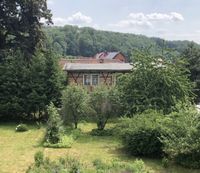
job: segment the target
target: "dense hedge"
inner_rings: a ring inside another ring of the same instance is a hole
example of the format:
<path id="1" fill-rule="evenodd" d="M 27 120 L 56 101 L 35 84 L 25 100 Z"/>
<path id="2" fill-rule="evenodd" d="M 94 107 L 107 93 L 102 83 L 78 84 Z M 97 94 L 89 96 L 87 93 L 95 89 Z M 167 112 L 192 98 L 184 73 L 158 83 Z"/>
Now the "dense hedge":
<path id="1" fill-rule="evenodd" d="M 161 136 L 160 132 L 158 129 L 144 128 L 145 129 L 140 128 L 136 131 L 130 131 L 126 133 L 125 132 L 125 136 L 123 136 L 123 141 L 129 153 L 136 156 L 152 156 L 157 157 L 161 156 L 162 152 L 162 146 L 163 146 L 159 139 Z"/>
<path id="2" fill-rule="evenodd" d="M 157 157 L 161 156 L 162 152 L 162 148 L 163 146 L 161 142 L 160 143 L 161 132 L 160 128 L 157 124 L 157 120 L 158 122 L 162 117 L 162 115 L 157 112 L 153 111 L 148 111 L 144 113 L 137 115 L 133 118 L 127 118 L 123 119 L 122 123 L 118 126 L 118 130 L 122 135 L 122 140 L 124 144 L 125 147 L 130 154 L 137 156 L 144 156 Z"/>

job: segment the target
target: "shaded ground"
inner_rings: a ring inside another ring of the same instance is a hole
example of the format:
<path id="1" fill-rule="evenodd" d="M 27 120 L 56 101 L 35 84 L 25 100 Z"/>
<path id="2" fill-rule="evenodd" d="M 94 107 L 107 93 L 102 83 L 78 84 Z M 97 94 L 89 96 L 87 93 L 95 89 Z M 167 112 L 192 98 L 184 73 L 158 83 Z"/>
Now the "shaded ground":
<path id="1" fill-rule="evenodd" d="M 120 141 L 111 137 L 94 137 L 89 135 L 89 131 L 97 126 L 95 124 L 88 123 L 84 124 L 81 124 L 80 127 L 84 133 L 73 145 L 72 148 L 64 149 L 56 149 L 44 148 L 40 146 L 41 140 L 43 137 L 45 130 L 44 128 L 38 129 L 33 126 L 29 126 L 30 130 L 28 132 L 20 133 L 16 133 L 15 130 L 16 124 L 12 124 L 0 125 L 0 173 L 22 173 L 26 171 L 29 166 L 33 163 L 34 155 L 36 151 L 44 151 L 44 154 L 52 159 L 55 159 L 59 157 L 64 157 L 67 155 L 73 156 L 79 158 L 81 162 L 82 162 L 88 166 L 91 166 L 92 161 L 99 158 L 105 161 L 115 159 L 119 159 L 120 161 L 133 163 L 132 162 L 136 159 L 132 157 L 129 157 L 122 152 L 121 147 Z M 147 167 L 149 167 L 157 173 L 199 173 L 200 170 L 190 170 L 175 166 L 171 166 L 170 168 L 166 169 L 162 168 L 160 160 L 148 159 L 143 159 Z M 110 126 L 113 124 L 109 124 Z"/>

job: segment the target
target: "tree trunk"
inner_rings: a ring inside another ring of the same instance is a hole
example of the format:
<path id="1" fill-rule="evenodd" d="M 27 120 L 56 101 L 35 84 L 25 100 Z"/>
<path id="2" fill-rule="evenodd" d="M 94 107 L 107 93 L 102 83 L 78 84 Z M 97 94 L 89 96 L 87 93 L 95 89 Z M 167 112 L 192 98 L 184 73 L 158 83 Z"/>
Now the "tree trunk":
<path id="1" fill-rule="evenodd" d="M 75 125 L 75 129 L 77 129 L 78 125 L 78 123 L 76 122 L 73 124 Z"/>

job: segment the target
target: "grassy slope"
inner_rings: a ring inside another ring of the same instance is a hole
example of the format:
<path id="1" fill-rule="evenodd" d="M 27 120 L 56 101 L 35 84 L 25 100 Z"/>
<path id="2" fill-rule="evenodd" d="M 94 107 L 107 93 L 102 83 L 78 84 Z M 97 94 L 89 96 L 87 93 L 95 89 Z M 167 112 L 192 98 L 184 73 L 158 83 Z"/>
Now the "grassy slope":
<path id="1" fill-rule="evenodd" d="M 119 159 L 125 162 L 133 162 L 136 158 L 129 158 L 124 154 L 120 150 L 121 145 L 119 141 L 116 140 L 109 137 L 93 137 L 88 134 L 91 129 L 95 128 L 95 124 L 81 124 L 80 127 L 84 132 L 83 136 L 78 139 L 70 149 L 54 149 L 44 148 L 40 146 L 40 142 L 44 134 L 44 128 L 38 130 L 33 126 L 29 127 L 31 128 L 28 132 L 20 133 L 16 133 L 15 130 L 16 125 L 14 124 L 0 125 L 0 173 L 21 173 L 25 172 L 28 167 L 33 161 L 34 157 L 34 153 L 39 150 L 44 151 L 45 156 L 55 159 L 61 156 L 69 155 L 74 156 L 80 159 L 84 163 L 89 166 L 91 166 L 91 162 L 96 158 L 100 158 L 104 161 L 114 159 Z M 196 173 L 200 172 L 200 171 L 195 171 L 187 170 L 177 167 L 172 167 L 168 170 L 164 170 L 160 165 L 160 160 L 144 159 L 145 164 L 155 170 L 156 173 L 192 173 Z"/>

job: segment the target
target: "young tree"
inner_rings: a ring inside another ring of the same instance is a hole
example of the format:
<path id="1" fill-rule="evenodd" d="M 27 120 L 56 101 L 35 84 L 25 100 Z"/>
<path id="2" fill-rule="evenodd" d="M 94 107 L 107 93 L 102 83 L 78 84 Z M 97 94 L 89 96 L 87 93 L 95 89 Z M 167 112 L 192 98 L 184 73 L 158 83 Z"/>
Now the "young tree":
<path id="1" fill-rule="evenodd" d="M 98 130 L 103 130 L 105 127 L 107 122 L 111 117 L 119 115 L 118 114 L 118 112 L 120 105 L 118 92 L 117 92 L 116 88 L 104 86 L 99 86 L 101 87 L 96 87 L 92 93 L 90 95 L 90 104 L 95 113 L 97 124 Z"/>
<path id="2" fill-rule="evenodd" d="M 119 90 L 121 94 L 121 101 L 124 105 L 123 106 L 125 111 L 124 113 L 129 115 L 133 115 L 135 113 L 142 112 L 147 109 L 163 110 L 164 113 L 168 113 L 171 112 L 178 101 L 185 102 L 193 96 L 192 90 L 193 86 L 188 77 L 188 71 L 185 67 L 184 62 L 179 60 L 177 57 L 173 59 L 169 60 L 163 56 L 154 56 L 147 51 L 145 52 L 137 52 L 133 58 L 134 67 L 131 73 L 123 75 L 119 78 L 118 85 Z"/>
<path id="3" fill-rule="evenodd" d="M 58 143 L 61 137 L 60 138 L 61 131 L 61 127 L 62 123 L 61 118 L 59 114 L 57 109 L 52 102 L 51 102 L 47 109 L 49 117 L 47 124 L 47 128 L 45 138 L 45 142 L 52 144 L 54 144 Z"/>
<path id="4" fill-rule="evenodd" d="M 75 124 L 74 125 L 76 129 L 80 120 L 83 116 L 85 116 L 89 107 L 88 106 L 88 95 L 86 91 L 83 87 L 73 85 L 75 86 L 68 86 L 64 92 L 62 101 L 63 107 L 62 109 L 64 121 L 71 121 Z"/>

